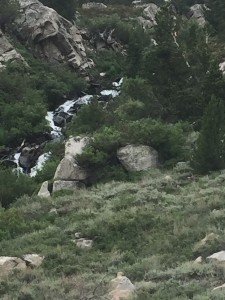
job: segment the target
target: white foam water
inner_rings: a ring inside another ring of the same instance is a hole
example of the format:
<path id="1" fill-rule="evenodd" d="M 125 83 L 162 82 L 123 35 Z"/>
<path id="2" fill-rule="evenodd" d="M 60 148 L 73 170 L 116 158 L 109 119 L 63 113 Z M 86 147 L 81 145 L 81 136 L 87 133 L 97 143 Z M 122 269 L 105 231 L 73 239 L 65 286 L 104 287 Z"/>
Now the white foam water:
<path id="1" fill-rule="evenodd" d="M 30 177 L 34 177 L 36 176 L 38 171 L 42 170 L 43 167 L 46 162 L 49 158 L 51 154 L 51 152 L 47 152 L 49 153 L 45 153 L 41 155 L 40 155 L 35 166 L 32 169 L 31 167 Z"/>

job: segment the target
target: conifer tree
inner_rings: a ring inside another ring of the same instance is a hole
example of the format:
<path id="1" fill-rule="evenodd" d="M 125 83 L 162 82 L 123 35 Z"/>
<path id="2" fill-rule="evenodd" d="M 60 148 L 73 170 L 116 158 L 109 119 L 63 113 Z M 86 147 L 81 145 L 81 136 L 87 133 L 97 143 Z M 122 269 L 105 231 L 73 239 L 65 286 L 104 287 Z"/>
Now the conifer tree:
<path id="1" fill-rule="evenodd" d="M 225 111 L 223 101 L 213 96 L 206 109 L 203 118 L 201 131 L 197 142 L 197 146 L 194 153 L 192 162 L 193 166 L 197 172 L 201 174 L 205 174 L 211 171 L 219 170 L 225 168 Z"/>

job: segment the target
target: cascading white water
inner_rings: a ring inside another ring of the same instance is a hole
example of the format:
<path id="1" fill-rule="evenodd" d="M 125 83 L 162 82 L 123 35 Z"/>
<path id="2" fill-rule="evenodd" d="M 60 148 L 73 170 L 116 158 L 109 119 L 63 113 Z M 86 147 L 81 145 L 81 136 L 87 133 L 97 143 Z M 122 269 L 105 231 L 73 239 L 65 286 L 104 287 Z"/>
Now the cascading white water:
<path id="1" fill-rule="evenodd" d="M 95 95 L 86 95 L 84 96 L 77 98 L 79 99 L 68 100 L 57 108 L 55 111 L 48 111 L 46 116 L 45 118 L 48 122 L 49 126 L 52 130 L 51 129 L 51 134 L 54 138 L 58 138 L 63 135 L 62 134 L 62 128 L 55 125 L 54 120 L 54 114 L 57 112 L 61 112 L 66 113 L 72 116 L 74 114 L 69 112 L 71 108 L 73 108 L 76 104 L 79 105 L 85 105 L 89 103 L 94 96 Z M 49 158 L 51 154 L 50 152 L 40 155 L 39 157 L 36 164 L 31 170 L 30 175 L 31 177 L 35 177 L 38 171 L 42 169 L 44 165 Z M 120 92 L 120 88 L 123 82 L 123 78 L 121 78 L 119 82 L 113 82 L 112 85 L 115 89 L 103 90 L 100 93 L 101 96 L 110 96 L 113 98 L 119 96 Z M 19 162 L 20 152 L 19 152 L 14 155 L 14 160 L 12 160 L 16 163 L 17 167 L 16 169 L 15 167 L 16 172 L 20 173 L 24 170 L 19 166 Z"/>

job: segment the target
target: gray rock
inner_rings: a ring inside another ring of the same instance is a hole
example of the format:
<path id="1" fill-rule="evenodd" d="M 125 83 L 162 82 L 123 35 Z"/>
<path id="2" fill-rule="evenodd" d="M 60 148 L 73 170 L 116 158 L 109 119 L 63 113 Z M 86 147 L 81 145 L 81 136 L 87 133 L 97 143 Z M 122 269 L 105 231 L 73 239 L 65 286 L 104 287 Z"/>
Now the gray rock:
<path id="1" fill-rule="evenodd" d="M 159 11 L 161 9 L 156 5 L 157 4 L 151 3 L 144 9 L 143 14 L 144 17 L 152 22 L 152 26 L 156 25 L 156 21 L 155 19 L 156 15 Z"/>
<path id="2" fill-rule="evenodd" d="M 66 62 L 75 69 L 79 69 L 83 70 L 86 68 L 93 66 L 93 62 L 87 59 L 86 55 L 86 51 L 84 47 L 82 37 L 78 28 L 73 24 L 61 16 L 54 10 L 44 5 L 37 0 L 19 0 L 21 7 L 21 13 L 16 20 L 16 28 L 18 36 L 23 40 L 30 43 L 35 53 L 38 57 L 43 58 L 50 62 L 55 63 Z"/>
<path id="3" fill-rule="evenodd" d="M 201 4 L 196 4 L 192 6 L 191 5 L 189 15 L 191 15 L 191 19 L 193 19 L 197 21 L 197 22 L 200 26 L 204 26 L 206 22 L 204 15 L 204 10 L 206 7 L 205 5 Z"/>
<path id="4" fill-rule="evenodd" d="M 122 272 L 118 272 L 117 275 L 117 277 L 115 279 L 111 280 L 110 286 L 109 299 L 112 300 L 117 300 L 130 298 L 134 293 L 135 291 L 135 287 L 131 282 L 125 275 L 124 277 Z"/>
<path id="5" fill-rule="evenodd" d="M 10 272 L 14 270 L 24 270 L 26 269 L 26 265 L 25 261 L 17 257 L 0 256 L 0 272 L 2 273 L 6 273 Z"/>
<path id="6" fill-rule="evenodd" d="M 38 196 L 43 198 L 47 198 L 50 197 L 50 193 L 48 189 L 48 181 L 44 181 L 46 182 L 43 182 L 41 187 L 38 193 Z"/>
<path id="7" fill-rule="evenodd" d="M 61 161 L 58 166 L 55 173 L 54 180 L 67 180 L 71 181 L 73 180 L 78 181 L 82 181 L 86 179 L 87 179 L 88 175 L 86 171 L 87 170 L 85 170 L 76 164 L 75 160 L 71 157 L 67 156 L 65 156 Z"/>
<path id="8" fill-rule="evenodd" d="M 94 241 L 83 238 L 79 238 L 79 239 L 75 241 L 77 242 L 75 242 L 77 247 L 83 249 L 87 249 L 87 250 L 92 248 L 93 244 L 93 242 Z"/>
<path id="9" fill-rule="evenodd" d="M 25 62 L 22 56 L 16 51 L 12 45 L 8 40 L 1 30 L 0 31 L 0 70 L 5 68 L 5 64 L 13 62 L 20 62 L 25 63 Z"/>
<path id="10" fill-rule="evenodd" d="M 80 182 L 76 181 L 70 181 L 56 180 L 55 182 L 54 180 L 53 187 L 53 192 L 57 192 L 57 191 L 65 189 L 68 190 L 68 189 L 71 190 L 75 190 L 81 187 L 81 186 Z"/>
<path id="11" fill-rule="evenodd" d="M 124 167 L 127 171 L 141 171 L 149 169 L 158 167 L 158 155 L 157 151 L 152 148 L 148 146 L 140 145 L 127 145 L 127 146 L 120 148 L 117 152 L 117 156 L 119 160 Z"/>
<path id="12" fill-rule="evenodd" d="M 27 255 L 23 255 L 22 258 L 26 263 L 27 266 L 30 267 L 35 268 L 39 267 L 42 263 L 45 257 L 37 254 L 25 254 Z"/>

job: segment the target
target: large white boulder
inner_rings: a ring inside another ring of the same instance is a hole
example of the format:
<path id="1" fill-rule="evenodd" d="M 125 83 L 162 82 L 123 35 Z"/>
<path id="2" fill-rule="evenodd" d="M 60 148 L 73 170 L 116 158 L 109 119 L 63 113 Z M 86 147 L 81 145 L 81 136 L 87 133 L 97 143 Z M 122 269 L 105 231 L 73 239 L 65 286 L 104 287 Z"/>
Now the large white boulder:
<path id="1" fill-rule="evenodd" d="M 86 171 L 82 167 L 78 166 L 74 159 L 72 157 L 66 156 L 61 160 L 61 161 L 58 166 L 55 173 L 54 180 L 66 180 L 73 181 L 71 180 L 78 181 L 82 181 L 86 179 L 87 179 L 88 175 Z"/>
<path id="2" fill-rule="evenodd" d="M 127 145 L 127 146 L 120 148 L 117 152 L 117 156 L 119 160 L 124 167 L 127 171 L 141 171 L 149 169 L 158 167 L 158 154 L 156 150 L 149 146 L 139 145 Z"/>
<path id="3" fill-rule="evenodd" d="M 130 298 L 134 294 L 135 288 L 135 287 L 131 282 L 125 275 L 124 277 L 122 272 L 118 272 L 117 275 L 117 277 L 115 279 L 111 280 L 110 286 L 109 299 L 112 300 L 120 300 Z"/>
<path id="4" fill-rule="evenodd" d="M 60 62 L 66 62 L 75 69 L 84 69 L 93 65 L 93 62 L 87 59 L 85 47 L 84 48 L 82 37 L 78 28 L 60 15 L 53 9 L 43 5 L 39 0 L 19 0 L 21 8 L 21 12 L 19 16 L 16 20 L 16 28 L 18 36 L 23 40 L 30 43 L 36 55 L 47 60 L 48 61 L 53 63 Z"/>

